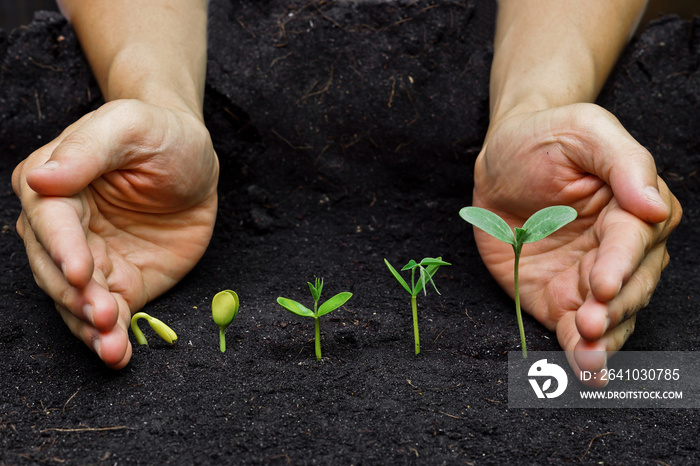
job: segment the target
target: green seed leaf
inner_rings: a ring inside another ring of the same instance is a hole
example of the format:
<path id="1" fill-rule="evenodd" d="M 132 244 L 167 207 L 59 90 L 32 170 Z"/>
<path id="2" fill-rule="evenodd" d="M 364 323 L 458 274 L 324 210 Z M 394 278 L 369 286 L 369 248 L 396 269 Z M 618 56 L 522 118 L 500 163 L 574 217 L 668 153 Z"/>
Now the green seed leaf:
<path id="1" fill-rule="evenodd" d="M 576 210 L 568 206 L 551 206 L 543 209 L 533 214 L 525 223 L 522 228 L 526 232 L 522 240 L 522 244 L 535 242 L 546 237 L 576 219 L 577 215 Z"/>
<path id="2" fill-rule="evenodd" d="M 300 316 L 305 317 L 315 317 L 313 311 L 299 303 L 293 300 L 281 297 L 278 297 L 277 300 L 278 304 L 288 311 Z"/>
<path id="3" fill-rule="evenodd" d="M 401 276 L 385 258 L 384 261 L 388 268 L 395 278 L 403 287 L 409 294 L 413 295 L 413 294 L 410 288 L 406 282 Z"/>
<path id="4" fill-rule="evenodd" d="M 212 316 L 215 323 L 221 328 L 226 328 L 235 318 L 239 309 L 239 299 L 236 293 L 230 290 L 224 290 L 215 295 L 212 301 Z"/>
<path id="5" fill-rule="evenodd" d="M 469 206 L 462 208 L 459 213 L 464 220 L 487 233 L 495 238 L 512 245 L 515 245 L 515 238 L 513 232 L 508 224 L 500 217 L 494 213 L 482 208 Z"/>
<path id="6" fill-rule="evenodd" d="M 319 307 L 318 312 L 318 318 L 342 306 L 352 297 L 352 293 L 348 292 L 343 292 L 334 296 L 325 302 Z"/>
<path id="7" fill-rule="evenodd" d="M 159 319 L 150 316 L 147 320 L 151 327 L 162 339 L 171 344 L 177 339 L 177 335 L 172 329 Z"/>
<path id="8" fill-rule="evenodd" d="M 151 316 L 144 312 L 138 312 L 132 316 L 131 323 L 131 327 L 132 331 L 136 337 L 139 344 L 144 345 L 149 345 L 144 335 L 138 326 L 138 319 L 146 319 L 155 332 L 165 341 L 172 344 L 177 339 L 177 335 L 173 330 L 160 320 Z"/>

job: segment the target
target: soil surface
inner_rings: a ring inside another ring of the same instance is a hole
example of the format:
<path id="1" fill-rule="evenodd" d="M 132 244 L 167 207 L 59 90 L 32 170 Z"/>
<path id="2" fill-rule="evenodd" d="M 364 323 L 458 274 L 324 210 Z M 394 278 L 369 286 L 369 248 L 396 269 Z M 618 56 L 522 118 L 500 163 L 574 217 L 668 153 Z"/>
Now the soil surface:
<path id="1" fill-rule="evenodd" d="M 9 183 L 14 165 L 103 101 L 70 26 L 56 13 L 39 13 L 28 27 L 0 34 L 0 154 L 1 191 L 0 274 L 0 464 L 564 464 L 698 464 L 700 417 L 698 410 L 610 409 L 508 409 L 507 352 L 520 348 L 512 302 L 481 264 L 470 228 L 456 213 L 471 202 L 472 168 L 488 123 L 488 81 L 495 6 L 489 2 L 302 2 L 211 1 L 210 56 L 205 104 L 206 118 L 222 162 L 220 210 L 214 238 L 203 260 L 182 283 L 144 309 L 172 325 L 181 338 L 171 347 L 146 330 L 151 346 L 136 348 L 130 365 L 119 373 L 108 369 L 66 329 L 51 302 L 35 284 L 14 222 L 21 210 Z M 692 239 L 700 220 L 700 19 L 691 22 L 668 17 L 654 23 L 628 47 L 599 99 L 656 158 L 659 171 L 684 206 L 684 219 L 669 241 L 671 261 L 648 308 L 641 312 L 626 350 L 700 351 L 700 280 L 697 242 Z M 435 282 L 442 293 L 418 298 L 423 353 L 414 356 L 409 298 L 384 267 L 384 257 L 400 267 L 410 259 L 441 255 L 454 265 L 440 269 Z M 355 294 L 346 305 L 322 319 L 324 360 L 316 362 L 313 348 L 313 321 L 287 313 L 274 302 L 279 295 L 309 303 L 307 281 L 324 277 L 324 298 L 345 290 Z M 228 352 L 221 354 L 209 304 L 214 294 L 230 287 L 242 299 L 239 317 L 227 331 Z M 555 336 L 527 316 L 525 324 L 530 350 L 558 350 Z"/>

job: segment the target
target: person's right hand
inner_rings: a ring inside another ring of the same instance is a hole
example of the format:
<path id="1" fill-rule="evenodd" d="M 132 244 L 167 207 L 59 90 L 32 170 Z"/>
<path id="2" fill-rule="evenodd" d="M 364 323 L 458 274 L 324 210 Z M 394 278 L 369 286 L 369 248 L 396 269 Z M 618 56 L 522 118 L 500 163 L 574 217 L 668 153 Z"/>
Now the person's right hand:
<path id="1" fill-rule="evenodd" d="M 13 187 L 22 204 L 22 212 L 17 223 L 18 234 L 23 238 L 35 281 L 52 299 L 71 332 L 97 353 L 109 367 L 124 368 L 132 355 L 127 331 L 131 315 L 151 300 L 171 288 L 192 269 L 204 253 L 212 234 L 217 208 L 218 161 L 208 132 L 199 118 L 180 110 L 153 106 L 136 100 L 118 100 L 108 103 L 74 123 L 53 141 L 35 152 L 16 167 L 12 179 Z"/>

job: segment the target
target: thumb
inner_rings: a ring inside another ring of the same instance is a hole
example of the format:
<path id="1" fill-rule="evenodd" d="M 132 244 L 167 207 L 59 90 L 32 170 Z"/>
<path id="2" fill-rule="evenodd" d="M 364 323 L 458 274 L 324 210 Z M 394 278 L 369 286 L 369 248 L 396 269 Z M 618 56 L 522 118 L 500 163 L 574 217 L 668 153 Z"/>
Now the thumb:
<path id="1" fill-rule="evenodd" d="M 639 146 L 638 152 L 618 161 L 610 169 L 610 174 L 608 182 L 621 207 L 639 218 L 649 223 L 659 223 L 665 221 L 669 216 L 670 212 L 659 191 L 659 186 L 657 180 L 657 174 L 653 158 L 643 147 Z"/>
<path id="2" fill-rule="evenodd" d="M 96 179 L 106 173 L 124 167 L 135 152 L 135 145 L 139 145 L 138 140 L 144 126 L 137 123 L 139 112 L 130 112 L 120 106 L 114 105 L 108 103 L 96 111 L 87 115 L 66 129 L 45 163 L 32 169 L 27 175 L 26 180 L 30 187 L 39 194 L 50 196 L 72 196 L 83 190 Z"/>
<path id="3" fill-rule="evenodd" d="M 589 105 L 579 116 L 579 123 L 587 127 L 591 145 L 591 152 L 587 155 L 582 155 L 581 165 L 588 171 L 605 181 L 611 188 L 615 197 L 622 208 L 648 223 L 658 223 L 667 219 L 670 214 L 669 209 L 659 192 L 658 178 L 655 162 L 652 155 L 628 133 L 619 121 L 610 113 L 600 107 Z"/>

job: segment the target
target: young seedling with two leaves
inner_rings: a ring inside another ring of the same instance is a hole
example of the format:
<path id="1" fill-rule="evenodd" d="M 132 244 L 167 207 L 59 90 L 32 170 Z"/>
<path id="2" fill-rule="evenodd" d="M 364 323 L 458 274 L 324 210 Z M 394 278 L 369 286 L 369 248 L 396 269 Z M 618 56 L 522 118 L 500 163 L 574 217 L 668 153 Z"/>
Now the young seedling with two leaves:
<path id="1" fill-rule="evenodd" d="M 216 294 L 212 300 L 212 316 L 215 323 L 219 326 L 220 346 L 220 350 L 223 354 L 226 350 L 225 333 L 225 329 L 230 325 L 237 315 L 239 308 L 239 300 L 238 295 L 233 291 L 227 289 Z"/>
<path id="2" fill-rule="evenodd" d="M 432 278 L 440 266 L 452 264 L 443 261 L 441 257 L 435 258 L 424 258 L 418 263 L 414 260 L 410 260 L 400 271 L 411 270 L 411 285 L 409 285 L 389 262 L 386 258 L 384 261 L 390 271 L 396 279 L 411 296 L 411 301 L 413 317 L 415 352 L 416 355 L 420 353 L 420 343 L 418 321 L 417 304 L 416 299 L 418 294 L 422 291 L 427 295 L 426 285 L 429 281 L 437 293 L 440 294 Z M 418 271 L 418 279 L 416 282 L 416 271 Z"/>
<path id="3" fill-rule="evenodd" d="M 285 309 L 290 312 L 303 317 L 310 317 L 314 318 L 315 328 L 315 352 L 317 360 L 322 360 L 321 354 L 320 317 L 333 311 L 344 305 L 353 295 L 349 292 L 342 292 L 334 296 L 319 306 L 318 306 L 323 286 L 323 279 L 316 279 L 314 284 L 307 282 L 314 301 L 314 311 L 293 300 L 281 297 L 277 297 L 277 302 Z"/>
<path id="4" fill-rule="evenodd" d="M 138 312 L 131 317 L 131 329 L 140 345 L 148 345 L 148 342 L 138 325 L 138 319 L 145 319 L 151 327 L 162 339 L 171 344 L 177 339 L 176 333 L 168 326 L 159 319 L 155 318 L 144 312 Z"/>
<path id="5" fill-rule="evenodd" d="M 521 339 L 523 358 L 527 358 L 527 349 L 519 299 L 519 261 L 523 244 L 536 242 L 548 236 L 576 219 L 577 213 L 575 209 L 567 206 L 551 206 L 535 212 L 525 223 L 522 228 L 512 229 L 503 219 L 496 214 L 485 209 L 476 207 L 465 207 L 461 209 L 459 214 L 464 220 L 499 240 L 512 245 L 515 254 L 514 267 L 514 292 L 517 318 Z"/>

